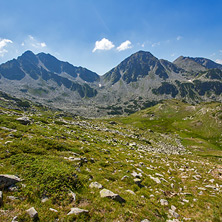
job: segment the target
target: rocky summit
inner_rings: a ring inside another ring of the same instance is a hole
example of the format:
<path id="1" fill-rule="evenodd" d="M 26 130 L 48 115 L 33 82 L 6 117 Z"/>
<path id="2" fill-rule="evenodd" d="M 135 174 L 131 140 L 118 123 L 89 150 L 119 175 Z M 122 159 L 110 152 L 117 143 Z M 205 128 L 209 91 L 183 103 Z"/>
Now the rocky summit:
<path id="1" fill-rule="evenodd" d="M 129 114 L 154 105 L 163 100 L 175 98 L 193 104 L 197 104 L 201 102 L 222 101 L 222 65 L 216 63 L 206 58 L 194 58 L 181 56 L 172 63 L 166 60 L 157 58 L 149 52 L 141 51 L 134 53 L 108 72 L 101 76 L 92 71 L 82 67 L 76 67 L 67 62 L 62 62 L 50 54 L 40 53 L 36 55 L 30 51 L 27 51 L 17 58 L 0 65 L 0 90 L 5 93 L 16 96 L 18 98 L 25 98 L 38 103 L 49 107 L 68 111 L 82 116 L 91 117 L 99 117 L 109 115 L 116 115 Z"/>

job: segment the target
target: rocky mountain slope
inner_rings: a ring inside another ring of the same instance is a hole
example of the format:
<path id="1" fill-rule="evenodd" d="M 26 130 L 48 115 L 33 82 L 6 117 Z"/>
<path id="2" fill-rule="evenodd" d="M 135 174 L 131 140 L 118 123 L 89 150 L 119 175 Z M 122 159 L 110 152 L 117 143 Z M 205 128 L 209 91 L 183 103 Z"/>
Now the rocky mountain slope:
<path id="1" fill-rule="evenodd" d="M 54 57 L 48 54 L 40 53 L 36 55 L 28 51 L 21 56 L 0 66 L 0 89 L 5 92 L 18 96 L 20 98 L 26 98 L 33 101 L 56 108 L 65 109 L 70 112 L 86 116 L 90 116 L 94 117 L 99 116 L 121 114 L 128 114 L 150 106 L 155 104 L 162 100 L 176 98 L 191 103 L 196 104 L 202 101 L 222 101 L 222 84 L 221 80 L 222 66 L 210 60 L 203 58 L 180 57 L 172 63 L 166 60 L 156 58 L 149 52 L 140 51 L 127 58 L 114 68 L 102 76 L 81 67 L 76 67 L 66 62 L 59 61 Z"/>
<path id="2" fill-rule="evenodd" d="M 222 204 L 221 200 L 222 180 L 222 142 L 221 138 L 222 126 L 222 110 L 221 103 L 202 103 L 196 106 L 183 103 L 177 100 L 169 100 L 126 117 L 118 117 L 110 119 L 87 119 L 59 111 L 53 111 L 46 108 L 29 102 L 29 107 L 25 103 L 5 94 L 0 94 L 0 101 L 0 206 L 0 215 L 1 221 L 118 221 L 158 222 L 165 221 L 222 221 Z"/>

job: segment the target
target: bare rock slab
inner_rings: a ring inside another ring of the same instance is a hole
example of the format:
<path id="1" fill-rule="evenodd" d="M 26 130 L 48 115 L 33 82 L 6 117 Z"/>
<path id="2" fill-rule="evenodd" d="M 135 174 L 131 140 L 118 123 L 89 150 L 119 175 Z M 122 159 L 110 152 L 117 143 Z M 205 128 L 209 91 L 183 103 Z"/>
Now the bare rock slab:
<path id="1" fill-rule="evenodd" d="M 2 174 L 0 174 L 0 189 L 6 188 L 11 186 L 19 182 L 21 182 L 21 179 L 18 177 L 14 175 Z"/>
<path id="2" fill-rule="evenodd" d="M 73 214 L 78 215 L 83 213 L 87 213 L 90 211 L 79 208 L 71 208 L 71 211 L 66 215 L 72 215 Z"/>
<path id="3" fill-rule="evenodd" d="M 102 189 L 100 192 L 100 196 L 103 198 L 109 198 L 119 202 L 122 203 L 126 202 L 125 199 L 123 199 L 120 195 L 116 194 L 111 191 L 107 189 Z"/>

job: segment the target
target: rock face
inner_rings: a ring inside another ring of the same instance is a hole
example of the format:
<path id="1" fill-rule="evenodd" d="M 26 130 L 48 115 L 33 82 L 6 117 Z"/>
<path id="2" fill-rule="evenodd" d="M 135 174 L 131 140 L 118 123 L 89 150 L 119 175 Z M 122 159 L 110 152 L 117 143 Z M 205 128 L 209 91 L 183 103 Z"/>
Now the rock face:
<path id="1" fill-rule="evenodd" d="M 96 182 L 92 182 L 89 186 L 91 188 L 93 188 L 102 189 L 103 187 L 100 183 Z"/>
<path id="2" fill-rule="evenodd" d="M 66 215 L 72 215 L 73 214 L 78 215 L 83 213 L 87 213 L 90 211 L 78 208 L 71 208 L 71 211 Z"/>
<path id="3" fill-rule="evenodd" d="M 29 216 L 33 219 L 39 218 L 38 217 L 38 213 L 33 206 L 32 208 L 31 208 L 27 210 L 26 211 Z"/>
<path id="4" fill-rule="evenodd" d="M 14 175 L 2 174 L 0 174 L 0 189 L 5 188 L 6 188 L 15 184 L 16 183 L 21 182 L 21 179 L 18 177 Z"/>
<path id="5" fill-rule="evenodd" d="M 116 194 L 111 191 L 107 189 L 104 189 L 100 191 L 100 196 L 103 198 L 109 198 L 119 202 L 122 203 L 126 202 L 120 195 Z"/>

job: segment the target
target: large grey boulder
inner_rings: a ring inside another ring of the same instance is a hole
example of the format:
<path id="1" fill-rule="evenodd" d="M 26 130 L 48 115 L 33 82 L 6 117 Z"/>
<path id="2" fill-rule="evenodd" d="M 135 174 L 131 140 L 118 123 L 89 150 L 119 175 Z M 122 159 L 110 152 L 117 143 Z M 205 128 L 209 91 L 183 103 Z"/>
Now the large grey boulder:
<path id="1" fill-rule="evenodd" d="M 14 175 L 2 174 L 0 174 L 0 189 L 6 188 L 11 186 L 15 184 L 16 183 L 21 182 L 21 179 L 18 177 Z"/>
<path id="2" fill-rule="evenodd" d="M 35 209 L 34 207 L 29 208 L 31 209 L 26 210 L 27 214 L 33 219 L 39 218 L 38 217 L 38 213 Z"/>
<path id="3" fill-rule="evenodd" d="M 31 124 L 31 122 L 29 118 L 25 116 L 21 117 L 20 117 L 15 120 L 19 121 L 21 124 L 26 125 Z"/>
<path id="4" fill-rule="evenodd" d="M 111 191 L 107 189 L 102 189 L 100 192 L 100 196 L 103 198 L 109 198 L 119 202 L 122 203 L 126 202 L 125 199 L 123 199 L 120 195 L 116 194 Z"/>
<path id="5" fill-rule="evenodd" d="M 90 211 L 78 208 L 71 208 L 71 211 L 66 215 L 72 215 L 73 214 L 78 215 L 83 213 L 87 213 Z"/>

